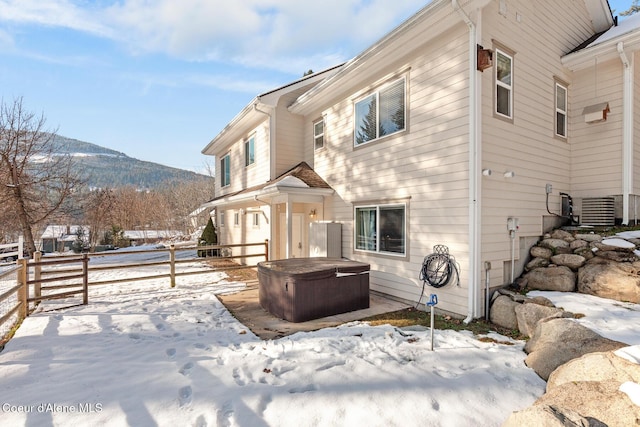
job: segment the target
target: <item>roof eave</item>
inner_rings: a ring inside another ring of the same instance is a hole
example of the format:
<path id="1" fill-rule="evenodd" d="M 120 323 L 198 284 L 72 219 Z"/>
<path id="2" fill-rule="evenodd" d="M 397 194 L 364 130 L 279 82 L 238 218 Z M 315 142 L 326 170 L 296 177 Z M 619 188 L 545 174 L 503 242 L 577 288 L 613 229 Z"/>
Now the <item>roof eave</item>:
<path id="1" fill-rule="evenodd" d="M 200 207 L 211 208 L 227 205 L 235 205 L 255 201 L 262 202 L 271 200 L 281 196 L 302 196 L 306 197 L 311 196 L 316 196 L 325 197 L 333 194 L 334 190 L 330 188 L 311 188 L 280 186 L 271 187 L 240 194 L 236 194 L 228 197 L 224 197 L 205 203 Z"/>
<path id="2" fill-rule="evenodd" d="M 289 111 L 298 114 L 308 114 L 312 112 L 317 103 L 322 103 L 323 97 L 330 98 L 343 83 L 349 89 L 349 78 L 353 76 L 361 82 L 365 69 L 364 65 L 384 53 L 384 64 L 396 59 L 390 58 L 396 53 L 401 54 L 401 46 L 405 44 L 405 38 L 413 29 L 417 25 L 422 25 L 429 30 L 421 34 L 420 41 L 423 45 L 438 36 L 451 27 L 461 22 L 461 18 L 452 5 L 451 0 L 434 0 L 390 32 L 377 42 L 349 61 L 335 74 L 302 95 L 289 107 Z M 461 5 L 463 9 L 469 9 L 470 5 L 478 9 L 484 8 L 492 0 L 468 0 Z M 454 16 L 452 20 L 449 15 Z"/>
<path id="3" fill-rule="evenodd" d="M 617 49 L 618 44 L 622 42 L 625 49 L 636 51 L 640 50 L 640 28 L 638 30 L 624 34 L 620 36 L 599 44 L 568 54 L 561 58 L 562 64 L 571 70 L 576 71 L 588 68 L 594 65 L 594 60 L 597 58 L 599 62 L 617 58 L 620 56 Z"/>

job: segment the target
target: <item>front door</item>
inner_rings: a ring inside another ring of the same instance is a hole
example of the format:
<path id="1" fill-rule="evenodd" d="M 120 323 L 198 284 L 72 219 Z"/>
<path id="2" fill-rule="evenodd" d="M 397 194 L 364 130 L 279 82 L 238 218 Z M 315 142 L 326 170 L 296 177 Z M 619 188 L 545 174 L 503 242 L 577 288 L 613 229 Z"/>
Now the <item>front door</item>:
<path id="1" fill-rule="evenodd" d="M 304 228 L 304 214 L 294 213 L 292 216 L 292 241 L 291 258 L 305 257 L 305 236 L 303 226 Z M 287 254 L 286 248 L 287 242 L 287 230 L 286 215 L 281 213 L 280 218 L 280 234 L 279 232 L 280 242 L 279 246 L 281 258 L 286 258 Z"/>

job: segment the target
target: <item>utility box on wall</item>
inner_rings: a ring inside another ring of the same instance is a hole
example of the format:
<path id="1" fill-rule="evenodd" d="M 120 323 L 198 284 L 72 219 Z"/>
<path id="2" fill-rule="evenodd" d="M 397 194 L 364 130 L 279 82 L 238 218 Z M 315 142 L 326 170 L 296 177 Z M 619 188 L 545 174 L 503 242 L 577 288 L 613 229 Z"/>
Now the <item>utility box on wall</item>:
<path id="1" fill-rule="evenodd" d="M 341 224 L 337 223 L 321 222 L 314 222 L 310 224 L 309 239 L 310 248 L 309 253 L 311 257 L 319 257 L 340 258 L 342 257 Z"/>

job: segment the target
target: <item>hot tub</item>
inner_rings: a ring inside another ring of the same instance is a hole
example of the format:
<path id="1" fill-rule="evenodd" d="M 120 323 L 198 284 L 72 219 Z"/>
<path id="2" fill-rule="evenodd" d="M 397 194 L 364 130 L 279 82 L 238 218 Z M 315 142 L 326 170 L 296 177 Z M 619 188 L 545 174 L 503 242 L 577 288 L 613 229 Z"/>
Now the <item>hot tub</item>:
<path id="1" fill-rule="evenodd" d="M 295 258 L 262 262 L 258 263 L 259 295 L 260 306 L 275 316 L 293 322 L 300 322 L 352 311 L 369 308 L 369 264 L 337 258 Z"/>

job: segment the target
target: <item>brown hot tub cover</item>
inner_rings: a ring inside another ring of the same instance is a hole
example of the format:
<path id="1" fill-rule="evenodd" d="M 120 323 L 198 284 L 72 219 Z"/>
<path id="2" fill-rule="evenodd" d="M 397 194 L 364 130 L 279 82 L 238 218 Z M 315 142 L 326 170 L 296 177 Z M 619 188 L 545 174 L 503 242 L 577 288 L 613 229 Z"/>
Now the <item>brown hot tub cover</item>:
<path id="1" fill-rule="evenodd" d="M 299 322 L 362 309 L 369 308 L 369 264 L 338 258 L 295 258 L 290 259 L 262 262 L 258 263 L 259 300 L 262 307 L 275 316 L 293 322 Z"/>

